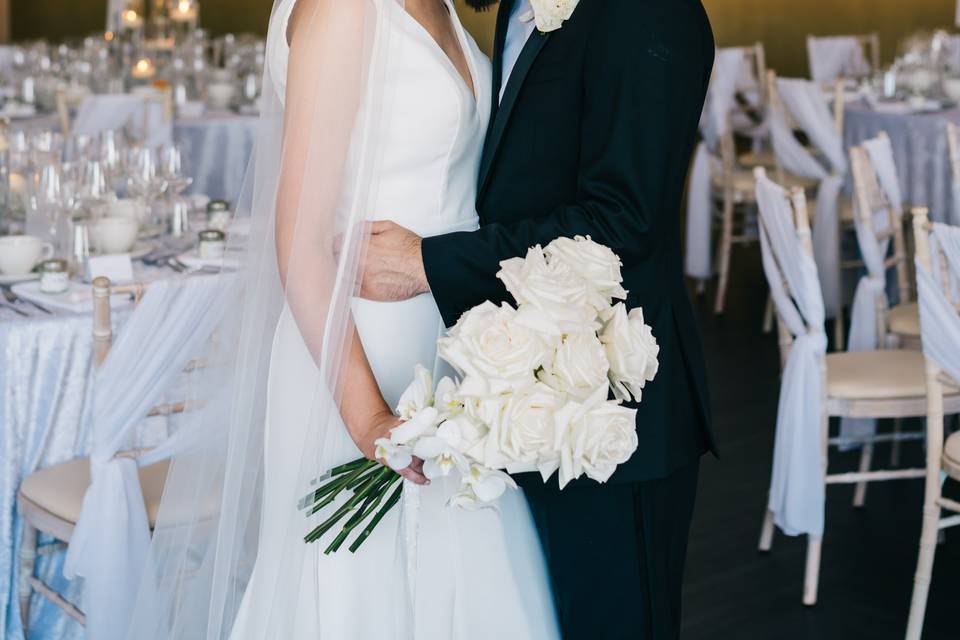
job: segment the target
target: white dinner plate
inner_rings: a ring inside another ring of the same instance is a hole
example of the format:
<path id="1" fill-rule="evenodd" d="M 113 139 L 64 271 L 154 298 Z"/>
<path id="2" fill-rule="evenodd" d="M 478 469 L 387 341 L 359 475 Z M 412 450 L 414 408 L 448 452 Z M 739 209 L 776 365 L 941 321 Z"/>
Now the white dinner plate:
<path id="1" fill-rule="evenodd" d="M 12 287 L 12 291 L 20 298 L 34 302 L 48 309 L 77 313 L 92 312 L 93 306 L 92 285 L 71 280 L 68 290 L 58 294 L 43 293 L 40 289 L 40 283 L 35 281 L 17 284 Z M 110 303 L 112 308 L 116 308 L 128 305 L 132 302 L 131 296 L 124 294 L 112 295 Z"/>
<path id="2" fill-rule="evenodd" d="M 142 258 L 154 250 L 154 244 L 145 240 L 138 240 L 131 249 L 127 252 L 130 256 L 132 260 L 136 260 Z M 100 254 L 94 252 L 94 255 L 100 255 Z"/>

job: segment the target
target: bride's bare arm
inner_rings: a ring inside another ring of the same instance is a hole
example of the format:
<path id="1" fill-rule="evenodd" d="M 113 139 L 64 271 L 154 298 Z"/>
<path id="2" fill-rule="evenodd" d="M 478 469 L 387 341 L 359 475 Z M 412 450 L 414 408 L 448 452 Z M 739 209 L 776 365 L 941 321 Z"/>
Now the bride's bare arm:
<path id="1" fill-rule="evenodd" d="M 363 1 L 325 0 L 299 0 L 291 18 L 288 33 L 290 48 L 286 90 L 280 174 L 276 204 L 276 246 L 279 271 L 288 304 L 308 348 L 329 379 L 324 381 L 336 389 L 342 416 L 351 436 L 366 457 L 374 458 L 374 441 L 398 423 L 384 400 L 350 318 L 349 299 L 353 286 L 358 250 L 346 251 L 340 271 L 334 254 L 335 220 L 354 123 L 361 103 L 367 63 L 364 42 L 356 42 L 356 34 L 362 33 L 370 18 L 371 4 Z M 422 476 L 411 470 L 411 479 L 422 480 Z M 338 326 L 326 326 L 336 320 Z"/>

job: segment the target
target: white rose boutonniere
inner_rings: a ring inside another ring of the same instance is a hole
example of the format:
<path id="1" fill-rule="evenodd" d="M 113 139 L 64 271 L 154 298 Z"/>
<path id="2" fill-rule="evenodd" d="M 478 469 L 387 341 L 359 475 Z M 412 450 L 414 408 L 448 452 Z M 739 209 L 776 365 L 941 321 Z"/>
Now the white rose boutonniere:
<path id="1" fill-rule="evenodd" d="M 547 33 L 560 29 L 565 21 L 569 19 L 578 5 L 579 0 L 530 0 L 534 18 L 536 22 L 537 29 L 543 33 Z"/>

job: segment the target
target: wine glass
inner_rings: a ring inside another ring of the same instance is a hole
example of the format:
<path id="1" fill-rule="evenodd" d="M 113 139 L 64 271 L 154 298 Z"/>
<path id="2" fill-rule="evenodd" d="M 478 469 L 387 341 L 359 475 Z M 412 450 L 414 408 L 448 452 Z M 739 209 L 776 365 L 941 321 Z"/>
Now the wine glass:
<path id="1" fill-rule="evenodd" d="M 111 187 L 107 178 L 107 174 L 101 162 L 97 160 L 91 160 L 84 163 L 79 172 L 76 199 L 78 208 L 92 217 L 100 217 L 111 201 L 115 200 L 116 196 L 115 192 Z"/>
<path id="2" fill-rule="evenodd" d="M 154 216 L 153 203 L 167 190 L 167 183 L 162 174 L 155 152 L 151 148 L 139 146 L 132 149 L 129 156 L 127 179 L 127 189 L 130 194 L 143 200 L 145 206 L 151 213 L 151 219 L 154 224 L 163 224 L 159 210 Z"/>
<path id="3" fill-rule="evenodd" d="M 171 143 L 160 148 L 160 175 L 167 184 L 168 193 L 175 196 L 180 194 L 193 183 L 193 178 L 187 175 L 184 151 L 178 146 Z"/>

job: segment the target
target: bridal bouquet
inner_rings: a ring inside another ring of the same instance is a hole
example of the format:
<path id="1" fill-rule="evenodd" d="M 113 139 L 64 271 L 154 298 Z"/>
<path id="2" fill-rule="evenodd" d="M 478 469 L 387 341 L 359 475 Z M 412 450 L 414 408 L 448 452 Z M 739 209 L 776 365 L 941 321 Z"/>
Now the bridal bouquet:
<path id="1" fill-rule="evenodd" d="M 458 380 L 445 377 L 434 386 L 430 371 L 417 365 L 413 382 L 401 397 L 397 410 L 403 422 L 377 443 L 377 457 L 388 464 L 361 459 L 330 471 L 326 482 L 299 503 L 311 516 L 330 504 L 345 491 L 353 495 L 328 518 L 304 538 L 312 543 L 343 521 L 340 531 L 325 552 L 336 552 L 357 528 L 366 522 L 349 549 L 354 553 L 401 496 L 403 484 L 394 470 L 406 468 L 415 457 L 424 460 L 423 472 L 429 479 L 459 473 L 461 488 L 450 500 L 451 507 L 474 508 L 496 501 L 507 488 L 517 488 L 509 473 L 538 471 L 545 482 L 557 472 L 560 489 L 583 475 L 603 483 L 638 449 L 634 409 L 622 405 L 624 401 L 640 402 L 642 389 L 657 373 L 659 347 L 639 307 L 628 312 L 624 303 L 620 260 L 614 252 L 587 237 L 559 238 L 545 247 L 529 248 L 526 257 L 503 261 L 498 275 L 517 305 L 483 303 L 467 311 L 438 344 L 439 355 L 457 370 Z"/>

